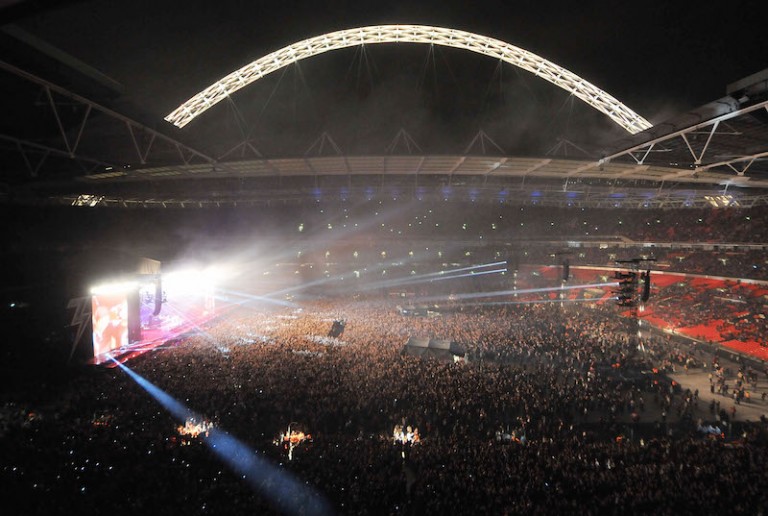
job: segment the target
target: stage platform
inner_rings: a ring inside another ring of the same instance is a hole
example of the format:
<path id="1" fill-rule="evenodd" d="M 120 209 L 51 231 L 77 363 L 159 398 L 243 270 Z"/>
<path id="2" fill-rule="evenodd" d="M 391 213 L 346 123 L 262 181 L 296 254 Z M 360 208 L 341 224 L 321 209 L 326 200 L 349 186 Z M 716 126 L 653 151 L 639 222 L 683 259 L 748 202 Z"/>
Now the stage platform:
<path id="1" fill-rule="evenodd" d="M 194 334 L 199 331 L 208 323 L 227 312 L 230 307 L 225 306 L 217 306 L 215 311 L 193 310 L 187 309 L 182 317 L 178 311 L 171 316 L 159 317 L 146 327 L 142 327 L 141 339 L 124 346 L 96 356 L 88 362 L 91 365 L 109 368 L 117 367 L 118 363 L 124 363 L 144 353 L 166 346 L 174 345 L 183 338 Z"/>

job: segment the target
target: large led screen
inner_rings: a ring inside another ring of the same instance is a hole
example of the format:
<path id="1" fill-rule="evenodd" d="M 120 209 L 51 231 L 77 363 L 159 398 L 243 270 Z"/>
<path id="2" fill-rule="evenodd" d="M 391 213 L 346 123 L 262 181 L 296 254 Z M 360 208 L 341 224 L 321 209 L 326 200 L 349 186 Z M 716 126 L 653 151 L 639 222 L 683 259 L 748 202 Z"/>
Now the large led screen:
<path id="1" fill-rule="evenodd" d="M 128 301 L 126 293 L 94 295 L 92 296 L 93 348 L 95 357 L 109 351 L 129 344 L 128 331 Z"/>

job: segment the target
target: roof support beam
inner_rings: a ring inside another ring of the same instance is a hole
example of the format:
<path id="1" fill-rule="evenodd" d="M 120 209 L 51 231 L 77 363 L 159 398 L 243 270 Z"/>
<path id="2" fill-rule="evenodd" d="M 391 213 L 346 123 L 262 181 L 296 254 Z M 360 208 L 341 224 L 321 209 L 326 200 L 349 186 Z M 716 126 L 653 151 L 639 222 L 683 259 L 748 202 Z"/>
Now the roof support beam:
<path id="1" fill-rule="evenodd" d="M 603 157 L 600 161 L 607 162 L 623 156 L 672 139 L 700 130 L 736 117 L 745 115 L 753 111 L 764 109 L 768 109 L 768 100 L 756 104 L 742 109 L 738 109 L 690 127 L 667 134 L 614 153 Z"/>
<path id="2" fill-rule="evenodd" d="M 695 165 L 701 164 L 702 160 L 711 141 L 718 128 L 720 121 L 716 121 L 709 132 L 707 139 L 701 153 L 697 156 L 690 143 L 688 139 L 686 134 L 681 135 L 684 141 L 694 160 Z"/>
<path id="3" fill-rule="evenodd" d="M 21 152 L 34 178 L 42 163 L 38 163 L 33 170 L 24 150 L 24 147 L 32 148 L 41 151 L 45 154 L 46 158 L 50 155 L 69 158 L 94 163 L 100 166 L 118 168 L 115 164 L 106 162 L 96 158 L 81 155 L 72 155 L 67 151 L 62 150 L 35 142 L 21 139 L 0 133 L 0 139 L 14 143 Z"/>
<path id="4" fill-rule="evenodd" d="M 58 126 L 65 143 L 69 157 L 74 157 L 86 123 L 92 110 L 96 110 L 109 117 L 127 124 L 133 129 L 139 129 L 152 136 L 185 151 L 188 155 L 197 157 L 208 163 L 215 164 L 216 160 L 204 153 L 131 119 L 95 102 L 67 90 L 35 75 L 20 69 L 13 65 L 4 61 L 0 61 L 0 69 L 18 76 L 44 88 Z M 66 97 L 79 103 L 86 107 L 86 113 L 80 125 L 78 135 L 71 145 L 64 128 L 54 101 L 52 93 Z"/>
<path id="5" fill-rule="evenodd" d="M 756 160 L 768 157 L 768 151 L 759 153 L 719 162 L 697 167 L 697 170 L 706 170 L 722 166 L 727 166 L 736 172 L 742 177 L 747 170 Z M 732 164 L 736 163 L 743 162 L 745 161 L 749 162 L 739 170 Z"/>

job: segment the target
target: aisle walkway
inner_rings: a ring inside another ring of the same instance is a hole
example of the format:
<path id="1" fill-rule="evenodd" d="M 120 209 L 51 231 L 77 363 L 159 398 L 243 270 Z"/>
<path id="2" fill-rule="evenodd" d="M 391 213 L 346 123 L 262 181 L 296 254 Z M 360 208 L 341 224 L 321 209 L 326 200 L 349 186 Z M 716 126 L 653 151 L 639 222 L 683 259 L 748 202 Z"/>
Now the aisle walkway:
<path id="1" fill-rule="evenodd" d="M 709 376 L 712 368 L 697 369 L 687 372 L 679 372 L 668 375 L 680 384 L 683 389 L 699 390 L 699 405 L 698 416 L 706 420 L 714 416 L 709 409 L 711 402 L 719 403 L 719 407 L 726 410 L 729 415 L 733 414 L 733 418 L 738 421 L 758 421 L 762 415 L 768 416 L 768 399 L 762 401 L 762 394 L 766 393 L 768 398 L 768 380 L 761 374 L 756 389 L 750 389 L 751 400 L 737 404 L 732 397 L 710 392 Z M 733 385 L 735 381 L 735 374 L 738 370 L 738 364 L 729 364 L 731 373 L 728 378 L 728 384 Z M 735 406 L 735 413 L 731 412 Z"/>

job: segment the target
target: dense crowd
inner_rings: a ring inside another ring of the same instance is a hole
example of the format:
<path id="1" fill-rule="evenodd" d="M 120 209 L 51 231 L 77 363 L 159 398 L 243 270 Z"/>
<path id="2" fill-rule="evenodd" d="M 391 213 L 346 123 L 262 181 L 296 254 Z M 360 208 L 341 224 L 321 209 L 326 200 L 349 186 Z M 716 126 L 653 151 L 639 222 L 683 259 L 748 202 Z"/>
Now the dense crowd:
<path id="1" fill-rule="evenodd" d="M 666 337 L 635 337 L 629 321 L 613 317 L 612 310 L 536 305 L 490 307 L 444 306 L 440 315 L 404 317 L 391 302 L 373 295 L 365 299 L 309 300 L 284 308 L 242 307 L 224 313 L 202 330 L 128 361 L 127 366 L 179 402 L 249 446 L 257 455 L 321 494 L 334 512 L 345 514 L 431 514 L 454 513 L 527 514 L 685 513 L 732 512 L 760 514 L 768 504 L 766 421 L 736 423 L 724 400 L 722 411 L 699 405 L 698 394 L 672 381 L 666 373 L 676 367 L 708 367 L 708 361 L 695 350 L 683 350 Z M 7 402 L 0 448 L 4 502 L 16 514 L 125 514 L 143 511 L 153 514 L 235 514 L 277 512 L 264 493 L 253 489 L 206 445 L 206 437 L 180 436 L 178 422 L 121 368 L 90 368 L 34 405 Z M 412 336 L 448 339 L 466 347 L 466 362 L 420 358 L 405 352 L 404 344 Z M 311 433 L 312 439 L 298 445 L 289 458 L 277 439 L 292 423 Z M 417 427 L 421 441 L 412 445 L 394 442 L 393 428 Z M 327 338 L 331 323 L 343 316 L 346 330 L 337 338 Z M 716 435 L 699 431 L 708 424 L 723 429 Z"/>
<path id="2" fill-rule="evenodd" d="M 6 213 L 11 247 L 22 250 L 25 246 L 98 245 L 110 240 L 116 243 L 127 241 L 149 244 L 171 239 L 176 246 L 213 239 L 218 243 L 229 243 L 245 238 L 277 238 L 293 240 L 297 238 L 381 240 L 481 241 L 590 240 L 622 237 L 637 242 L 760 244 L 768 243 L 768 231 L 765 224 L 768 208 L 761 206 L 749 208 L 689 209 L 564 208 L 485 203 L 440 203 L 371 200 L 362 202 L 306 202 L 299 205 L 186 210 L 182 209 L 159 209 L 151 211 L 152 217 L 141 216 L 144 211 L 80 208 L 15 209 Z M 59 225 L 70 231 L 69 238 L 46 231 Z M 43 230 L 49 235 L 47 242 L 33 237 Z"/>
<path id="3" fill-rule="evenodd" d="M 613 266 L 617 260 L 638 255 L 626 242 L 767 243 L 766 208 L 701 210 L 591 210 L 500 205 L 481 210 L 469 206 L 365 202 L 359 204 L 309 203 L 288 210 L 160 210 L 150 218 L 110 210 L 29 212 L 8 223 L 11 244 L 1 253 L 8 285 L 21 285 L 39 299 L 38 284 L 61 313 L 72 288 L 51 289 L 55 281 L 76 284 L 98 272 L 120 269 L 130 254 L 172 261 L 184 250 L 197 249 L 201 257 L 215 249 L 277 253 L 254 269 L 263 283 L 284 281 L 277 270 L 307 286 L 302 292 L 332 291 L 330 278 L 344 275 L 346 297 L 305 300 L 283 308 L 244 307 L 225 313 L 199 331 L 130 360 L 126 366 L 205 419 L 202 423 L 178 420 L 121 368 L 95 367 L 52 372 L 37 383 L 10 360 L 23 339 L 3 349 L 5 383 L 0 414 L 0 480 L 8 513 L 29 514 L 242 514 L 278 512 L 271 498 L 220 459 L 207 435 L 212 428 L 230 433 L 268 463 L 324 496 L 334 512 L 345 514 L 420 514 L 424 513 L 561 514 L 737 512 L 762 515 L 767 504 L 768 422 L 735 420 L 736 405 L 767 406 L 764 397 L 750 396 L 768 377 L 763 369 L 722 368 L 699 351 L 679 346 L 668 337 L 637 337 L 632 321 L 615 317 L 612 305 L 445 305 L 423 316 L 403 316 L 390 289 L 362 288 L 368 274 L 383 282 L 482 263 L 506 263 L 510 274 L 478 276 L 440 284 L 416 284 L 413 294 L 473 293 L 531 286 L 551 287 L 552 277 L 514 277 L 511 271 L 526 264 Z M 688 325 L 715 324 L 723 338 L 765 340 L 764 298 L 735 283 L 723 292 L 676 284 L 654 287 L 651 305 L 656 313 Z M 664 270 L 742 278 L 768 279 L 764 250 L 653 248 L 647 254 Z M 460 342 L 467 361 L 429 360 L 409 354 L 403 346 L 413 336 Z M 699 392 L 670 378 L 689 369 L 710 370 L 711 403 L 700 403 Z M 48 316 L 38 312 L 11 333 L 32 337 Z M 289 426 L 312 436 L 287 453 L 280 436 L 290 435 Z M 583 242 L 610 241 L 613 245 L 563 250 L 563 239 Z M 347 322 L 342 336 L 330 338 L 327 331 L 339 317 Z M 29 363 L 43 371 L 53 359 L 42 353 Z M 410 428 L 420 438 L 395 440 L 393 434 Z M 553 293 L 518 297 L 518 301 L 552 300 Z M 47 226 L 60 223 L 69 230 L 60 237 Z M 50 239 L 37 238 L 43 226 Z M 268 492 L 284 492 L 272 483 Z"/>

